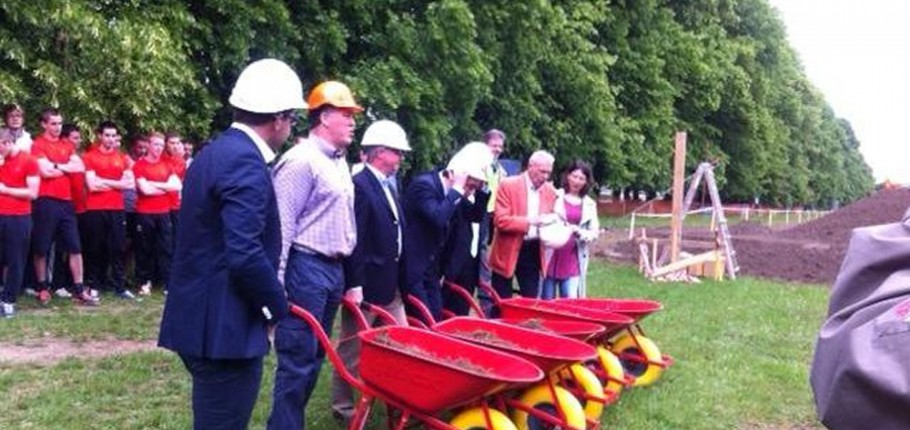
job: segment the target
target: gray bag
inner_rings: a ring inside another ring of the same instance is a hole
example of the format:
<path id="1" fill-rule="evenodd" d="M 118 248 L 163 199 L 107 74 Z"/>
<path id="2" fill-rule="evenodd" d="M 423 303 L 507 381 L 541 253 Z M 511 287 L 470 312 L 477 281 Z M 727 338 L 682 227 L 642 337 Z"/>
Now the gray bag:
<path id="1" fill-rule="evenodd" d="M 903 222 L 855 229 L 841 269 L 831 293 L 828 316 L 819 333 L 810 378 L 819 419 L 830 429 L 910 429 L 910 221 L 905 214 Z"/>

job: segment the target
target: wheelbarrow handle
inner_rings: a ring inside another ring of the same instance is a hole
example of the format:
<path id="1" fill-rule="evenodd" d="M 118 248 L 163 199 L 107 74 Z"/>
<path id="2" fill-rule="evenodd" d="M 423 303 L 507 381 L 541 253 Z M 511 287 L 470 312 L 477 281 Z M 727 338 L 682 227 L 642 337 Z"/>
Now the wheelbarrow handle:
<path id="1" fill-rule="evenodd" d="M 486 292 L 490 297 L 495 305 L 500 305 L 502 298 L 489 282 L 482 281 L 481 279 L 478 283 L 478 287 Z"/>
<path id="2" fill-rule="evenodd" d="M 310 326 L 311 330 L 316 336 L 320 344 L 325 351 L 330 361 L 341 377 L 349 384 L 359 390 L 363 391 L 364 385 L 361 380 L 350 373 L 345 365 L 343 360 L 334 346 L 330 338 L 322 328 L 320 321 L 315 318 L 312 314 L 305 309 L 293 303 L 290 303 L 290 313 L 293 315 L 302 319 Z M 361 318 L 364 316 L 360 313 Z"/>
<path id="3" fill-rule="evenodd" d="M 472 309 L 480 318 L 486 318 L 486 316 L 482 309 L 473 296 L 466 288 L 452 281 L 446 280 L 443 285 L 448 288 L 456 294 L 460 296 Z"/>

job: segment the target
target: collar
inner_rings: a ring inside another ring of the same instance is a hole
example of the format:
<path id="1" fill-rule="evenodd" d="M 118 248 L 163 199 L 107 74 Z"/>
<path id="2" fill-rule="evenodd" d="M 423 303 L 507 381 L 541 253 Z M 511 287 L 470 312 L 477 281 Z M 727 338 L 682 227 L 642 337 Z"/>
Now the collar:
<path id="1" fill-rule="evenodd" d="M 260 152 L 266 164 L 270 163 L 274 160 L 276 156 L 274 152 L 262 138 L 251 128 L 244 124 L 237 122 L 233 122 L 230 127 L 238 130 L 246 134 L 254 143 L 257 148 Z"/>
<path id="2" fill-rule="evenodd" d="M 364 163 L 365 168 L 371 172 L 377 179 L 381 184 L 385 185 L 389 181 L 389 177 L 370 164 L 368 163 Z"/>
<path id="3" fill-rule="evenodd" d="M 529 191 L 535 192 L 539 190 L 539 188 L 534 188 L 534 187 L 527 172 L 526 171 L 523 175 L 525 179 L 526 186 Z"/>
<path id="4" fill-rule="evenodd" d="M 328 157 L 334 159 L 340 158 L 344 157 L 345 153 L 344 149 L 337 149 L 327 141 L 317 135 L 310 133 L 308 139 L 314 143 L 315 147 L 323 153 Z"/>

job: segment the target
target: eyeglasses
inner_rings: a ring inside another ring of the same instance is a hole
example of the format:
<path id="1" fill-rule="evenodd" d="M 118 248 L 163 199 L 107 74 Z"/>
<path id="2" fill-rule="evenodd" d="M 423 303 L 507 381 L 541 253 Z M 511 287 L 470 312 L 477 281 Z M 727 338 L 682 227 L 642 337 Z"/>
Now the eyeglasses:
<path id="1" fill-rule="evenodd" d="M 279 118 L 281 118 L 289 121 L 291 126 L 292 126 L 296 125 L 299 121 L 299 117 L 297 112 L 295 111 L 288 111 L 279 114 Z"/>

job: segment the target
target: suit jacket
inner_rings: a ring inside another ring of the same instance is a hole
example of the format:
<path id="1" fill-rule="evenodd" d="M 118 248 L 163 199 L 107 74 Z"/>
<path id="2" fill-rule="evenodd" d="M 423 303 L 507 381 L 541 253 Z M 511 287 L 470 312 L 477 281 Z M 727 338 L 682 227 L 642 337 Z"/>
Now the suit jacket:
<path id="1" fill-rule="evenodd" d="M 359 286 L 363 288 L 364 299 L 373 304 L 386 305 L 393 300 L 402 280 L 402 259 L 398 254 L 398 224 L 402 224 L 402 240 L 405 238 L 405 219 L 404 212 L 399 202 L 394 202 L 400 218 L 396 219 L 381 183 L 373 172 L 366 167 L 353 177 L 355 193 L 354 207 L 358 241 L 351 255 L 345 262 L 346 289 Z"/>
<path id="2" fill-rule="evenodd" d="M 216 359 L 254 358 L 268 353 L 266 307 L 276 321 L 287 314 L 288 306 L 285 294 L 276 276 L 280 244 L 280 225 L 276 202 L 268 167 L 256 145 L 244 132 L 237 129 L 229 129 L 198 153 L 187 173 L 183 189 L 183 202 L 179 216 L 177 243 L 159 337 L 159 346 L 193 356 Z"/>
<path id="3" fill-rule="evenodd" d="M 506 278 L 513 276 L 524 237 L 528 232 L 530 227 L 527 215 L 527 173 L 503 179 L 497 191 L 494 213 L 494 223 L 495 229 L 490 254 L 490 265 L 492 271 Z M 539 214 L 553 213 L 556 199 L 556 193 L 552 184 L 546 183 L 540 187 Z M 543 246 L 541 249 L 541 269 L 543 274 L 546 269 Z"/>
<path id="4" fill-rule="evenodd" d="M 405 214 L 407 220 L 405 249 L 406 269 L 406 285 L 410 286 L 422 281 L 427 274 L 437 275 L 439 270 L 439 258 L 447 236 L 451 219 L 462 196 L 456 191 L 451 189 L 445 193 L 439 175 L 439 169 L 417 175 L 408 186 L 404 194 L 403 203 Z"/>
<path id="5" fill-rule="evenodd" d="M 470 253 L 473 236 L 473 230 L 472 223 L 479 223 L 483 221 L 490 196 L 490 192 L 477 191 L 473 202 L 467 199 L 463 199 L 459 202 L 452 220 L 445 246 L 441 254 L 442 274 L 446 279 L 457 279 L 464 271 L 466 265 L 474 260 Z M 478 237 L 478 249 L 480 246 L 480 242 Z"/>

